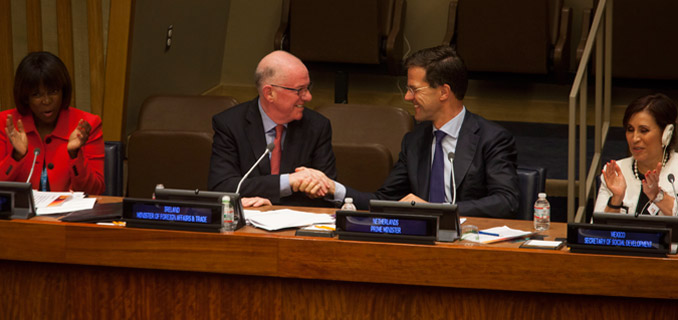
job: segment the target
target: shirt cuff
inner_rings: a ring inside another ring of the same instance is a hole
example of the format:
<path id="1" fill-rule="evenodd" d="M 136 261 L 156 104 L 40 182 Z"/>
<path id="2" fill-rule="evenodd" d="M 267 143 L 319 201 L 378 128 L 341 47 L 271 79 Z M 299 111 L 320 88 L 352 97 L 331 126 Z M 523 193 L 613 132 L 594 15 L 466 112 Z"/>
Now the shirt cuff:
<path id="1" fill-rule="evenodd" d="M 339 202 L 343 202 L 346 195 L 346 187 L 342 184 L 336 181 L 335 182 L 335 192 L 333 197 L 329 194 L 325 196 L 325 199 L 331 201 Z"/>
<path id="2" fill-rule="evenodd" d="M 292 194 L 292 190 L 289 181 L 289 174 L 281 174 L 280 177 L 280 197 L 286 197 L 291 195 Z"/>

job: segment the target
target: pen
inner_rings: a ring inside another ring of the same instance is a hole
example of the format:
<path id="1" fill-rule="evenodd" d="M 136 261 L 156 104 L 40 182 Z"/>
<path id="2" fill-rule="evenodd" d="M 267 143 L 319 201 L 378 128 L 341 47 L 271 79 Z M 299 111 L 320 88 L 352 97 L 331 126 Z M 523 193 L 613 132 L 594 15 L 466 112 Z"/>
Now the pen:
<path id="1" fill-rule="evenodd" d="M 499 234 L 482 231 L 479 231 L 479 234 L 494 236 L 499 237 Z"/>

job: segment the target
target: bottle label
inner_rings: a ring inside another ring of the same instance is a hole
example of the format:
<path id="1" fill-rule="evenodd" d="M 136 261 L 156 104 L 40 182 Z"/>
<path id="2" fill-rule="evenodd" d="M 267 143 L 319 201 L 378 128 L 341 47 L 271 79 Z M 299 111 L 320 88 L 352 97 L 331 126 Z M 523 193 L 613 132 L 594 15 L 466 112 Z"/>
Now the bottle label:
<path id="1" fill-rule="evenodd" d="M 547 219 L 549 218 L 549 214 L 550 208 L 548 207 L 535 207 L 534 210 L 534 214 L 535 218 L 542 219 Z"/>

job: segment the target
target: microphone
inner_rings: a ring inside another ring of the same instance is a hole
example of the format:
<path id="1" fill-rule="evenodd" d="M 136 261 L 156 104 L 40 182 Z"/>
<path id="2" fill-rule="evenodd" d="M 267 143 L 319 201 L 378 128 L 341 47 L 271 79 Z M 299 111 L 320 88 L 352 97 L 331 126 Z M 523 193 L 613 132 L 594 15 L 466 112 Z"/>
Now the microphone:
<path id="1" fill-rule="evenodd" d="M 37 160 L 37 157 L 40 153 L 40 148 L 35 148 L 34 151 L 34 156 L 33 161 L 31 166 L 31 170 L 30 172 L 27 180 L 26 183 L 30 182 L 30 180 L 34 171 L 34 167 Z"/>
<path id="2" fill-rule="evenodd" d="M 264 152 L 254 164 L 247 172 L 242 178 L 239 182 L 236 190 L 235 193 L 238 194 L 242 183 L 249 175 L 252 171 L 260 162 L 263 158 L 265 156 L 269 153 L 275 148 L 275 144 L 273 142 L 268 144 L 265 151 Z"/>
<path id="3" fill-rule="evenodd" d="M 675 210 L 676 212 L 676 207 L 678 204 L 678 196 L 674 185 L 675 179 L 674 175 L 671 172 L 668 176 L 668 180 L 670 183 L 673 191 L 674 201 L 674 207 L 672 211 L 672 215 L 674 215 Z"/>
<path id="4" fill-rule="evenodd" d="M 449 152 L 448 154 L 448 158 L 451 164 L 451 173 L 452 179 L 451 183 L 453 192 L 452 198 L 452 202 L 450 203 L 455 204 L 456 202 L 456 197 L 457 193 L 455 179 L 454 165 L 453 161 L 455 156 L 455 152 Z"/>

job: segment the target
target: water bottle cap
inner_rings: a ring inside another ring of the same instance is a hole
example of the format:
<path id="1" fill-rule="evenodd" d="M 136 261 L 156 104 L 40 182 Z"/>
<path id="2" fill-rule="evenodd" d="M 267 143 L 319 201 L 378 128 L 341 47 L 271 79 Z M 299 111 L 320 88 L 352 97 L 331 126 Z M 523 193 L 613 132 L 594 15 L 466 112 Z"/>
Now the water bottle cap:
<path id="1" fill-rule="evenodd" d="M 226 195 L 222 197 L 222 203 L 229 202 L 230 202 L 230 196 Z"/>
<path id="2" fill-rule="evenodd" d="M 546 193 L 539 193 L 538 196 L 538 198 L 543 199 L 544 199 L 548 196 L 547 195 Z"/>
<path id="3" fill-rule="evenodd" d="M 351 197 L 347 197 L 346 199 L 345 197 L 345 203 L 353 203 L 353 199 Z"/>

